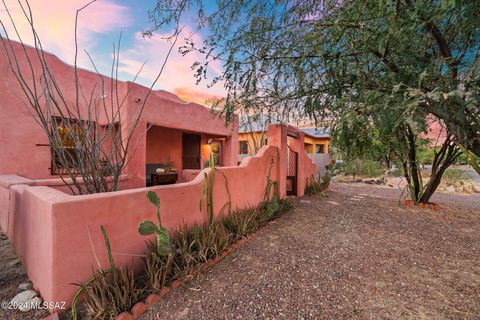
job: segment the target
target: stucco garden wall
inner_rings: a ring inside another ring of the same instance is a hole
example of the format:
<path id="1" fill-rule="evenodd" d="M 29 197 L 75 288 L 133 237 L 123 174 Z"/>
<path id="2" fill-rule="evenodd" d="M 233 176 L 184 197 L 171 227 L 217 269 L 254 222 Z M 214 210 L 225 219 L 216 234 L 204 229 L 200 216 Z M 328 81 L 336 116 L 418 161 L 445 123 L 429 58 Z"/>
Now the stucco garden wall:
<path id="1" fill-rule="evenodd" d="M 91 277 L 92 267 L 107 267 L 106 253 L 99 225 L 104 225 L 109 235 L 116 262 L 120 264 L 133 263 L 138 266 L 141 261 L 139 257 L 145 250 L 145 238 L 139 235 L 137 229 L 139 224 L 146 219 L 155 221 L 155 210 L 145 196 L 148 190 L 156 191 L 161 200 L 162 221 L 170 231 L 186 224 L 204 221 L 206 213 L 201 211 L 199 207 L 204 177 L 203 172 L 209 173 L 209 169 L 205 169 L 194 180 L 185 183 L 90 195 L 74 196 L 49 187 L 22 184 L 20 180 L 6 187 L 4 182 L 0 188 L 0 197 L 10 196 L 9 208 L 1 208 L 0 216 L 2 223 L 2 229 L 6 231 L 23 263 L 30 278 L 45 301 L 65 301 L 69 304 L 77 288 L 70 283 L 82 283 Z M 227 178 L 233 208 L 241 208 L 252 205 L 257 205 L 262 199 L 269 169 L 277 154 L 277 148 L 273 146 L 265 146 L 257 156 L 245 159 L 240 166 L 218 168 Z M 229 199 L 222 176 L 217 172 L 214 188 L 214 208 L 216 215 Z M 279 169 L 277 160 L 272 165 L 271 179 L 277 180 Z M 11 213 L 6 219 L 4 209 Z M 5 225 L 5 220 L 9 220 L 9 225 Z"/>

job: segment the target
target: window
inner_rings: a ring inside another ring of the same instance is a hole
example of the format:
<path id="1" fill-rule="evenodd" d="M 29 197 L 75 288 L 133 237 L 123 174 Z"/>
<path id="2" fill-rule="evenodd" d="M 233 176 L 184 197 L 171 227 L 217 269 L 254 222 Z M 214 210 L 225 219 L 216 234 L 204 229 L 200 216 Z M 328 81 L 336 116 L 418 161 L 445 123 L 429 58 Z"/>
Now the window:
<path id="1" fill-rule="evenodd" d="M 323 144 L 317 144 L 316 147 L 316 153 L 325 153 L 325 145 Z"/>
<path id="2" fill-rule="evenodd" d="M 239 150 L 240 148 L 239 153 L 242 154 L 248 154 L 248 141 L 239 141 Z"/>
<path id="3" fill-rule="evenodd" d="M 80 120 L 57 117 L 53 117 L 52 122 L 52 132 L 55 137 L 53 143 L 58 145 L 51 148 L 52 158 L 52 164 L 51 173 L 55 175 L 60 174 L 65 174 L 67 170 L 76 167 L 81 159 L 79 158 L 85 153 L 84 149 L 86 136 L 85 131 L 90 130 L 90 126 L 85 125 L 87 122 Z M 93 125 L 91 128 L 93 134 Z"/>

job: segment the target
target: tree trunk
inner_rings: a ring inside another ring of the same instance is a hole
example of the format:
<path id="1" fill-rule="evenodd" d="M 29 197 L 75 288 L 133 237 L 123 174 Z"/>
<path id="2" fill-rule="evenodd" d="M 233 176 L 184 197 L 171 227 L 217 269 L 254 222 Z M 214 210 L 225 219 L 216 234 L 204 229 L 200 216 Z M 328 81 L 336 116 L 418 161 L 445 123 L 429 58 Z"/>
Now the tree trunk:
<path id="1" fill-rule="evenodd" d="M 431 175 L 429 180 L 424 186 L 421 175 L 421 171 L 417 164 L 416 155 L 416 136 L 407 124 L 402 132 L 403 137 L 401 137 L 406 149 L 406 155 L 403 156 L 404 162 L 403 160 L 404 175 L 407 181 L 412 201 L 416 204 L 421 203 L 429 203 L 431 197 L 438 187 L 445 170 L 453 164 L 459 156 L 460 152 L 459 148 L 454 144 L 452 135 L 448 136 L 438 151 L 435 151 L 434 160 L 433 158 Z"/>
<path id="2" fill-rule="evenodd" d="M 390 170 L 391 166 L 391 156 L 389 155 L 384 155 L 384 163 L 386 167 L 387 170 Z"/>
<path id="3" fill-rule="evenodd" d="M 442 145 L 439 151 L 435 153 L 434 159 L 433 159 L 431 176 L 429 181 L 425 187 L 424 191 L 419 200 L 419 203 L 429 203 L 431 197 L 439 186 L 442 177 L 447 168 L 451 166 L 456 160 L 461 153 L 458 147 L 453 144 L 453 136 L 449 136 Z"/>

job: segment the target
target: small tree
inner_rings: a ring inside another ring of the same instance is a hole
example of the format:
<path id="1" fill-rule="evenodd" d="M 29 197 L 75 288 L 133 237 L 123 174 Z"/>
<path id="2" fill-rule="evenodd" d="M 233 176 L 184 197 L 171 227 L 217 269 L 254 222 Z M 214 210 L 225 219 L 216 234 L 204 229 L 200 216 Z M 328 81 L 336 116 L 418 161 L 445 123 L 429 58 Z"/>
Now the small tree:
<path id="1" fill-rule="evenodd" d="M 148 99 L 164 68 L 177 39 L 179 29 L 175 31 L 170 49 L 165 58 L 161 69 L 136 110 L 130 110 L 127 118 L 124 112 L 129 92 L 129 84 L 122 84 L 128 87 L 125 94 L 121 94 L 118 76 L 121 36 L 117 46 L 113 44 L 113 58 L 110 77 L 108 78 L 100 74 L 91 56 L 87 53 L 99 80 L 93 84 L 82 81 L 77 63 L 78 52 L 77 25 L 80 12 L 97 0 L 93 0 L 77 11 L 75 21 L 75 52 L 73 70 L 73 79 L 75 91 L 73 101 L 69 100 L 64 86 L 58 82 L 50 64 L 52 58 L 44 52 L 42 43 L 36 31 L 29 2 L 18 1 L 30 28 L 33 41 L 33 48 L 26 47 L 7 5 L 3 2 L 5 10 L 10 19 L 10 24 L 19 43 L 11 41 L 4 21 L 0 21 L 3 33 L 0 37 L 3 47 L 3 51 L 8 60 L 11 71 L 18 83 L 25 99 L 24 103 L 43 130 L 48 138 L 52 154 L 52 168 L 70 189 L 73 194 L 84 194 L 114 191 L 118 189 L 120 179 L 136 146 L 139 135 L 145 134 L 144 129 L 137 127 Z M 67 176 L 72 181 L 67 181 Z M 138 73 L 133 80 L 137 79 Z"/>
<path id="2" fill-rule="evenodd" d="M 418 136 L 426 133 L 427 125 L 425 118 L 398 106 L 396 114 L 384 109 L 373 100 L 369 107 L 370 113 L 361 112 L 355 107 L 350 108 L 339 116 L 339 120 L 336 125 L 334 138 L 338 146 L 347 154 L 352 157 L 359 156 L 364 156 L 374 150 L 386 150 L 400 160 L 410 197 L 416 203 L 428 203 L 436 190 L 446 169 L 453 164 L 461 153 L 460 148 L 453 142 L 453 136 L 447 133 L 444 141 L 436 144 L 431 161 L 432 167 L 428 180 L 422 179 L 422 172 L 418 157 L 418 150 L 424 143 Z"/>

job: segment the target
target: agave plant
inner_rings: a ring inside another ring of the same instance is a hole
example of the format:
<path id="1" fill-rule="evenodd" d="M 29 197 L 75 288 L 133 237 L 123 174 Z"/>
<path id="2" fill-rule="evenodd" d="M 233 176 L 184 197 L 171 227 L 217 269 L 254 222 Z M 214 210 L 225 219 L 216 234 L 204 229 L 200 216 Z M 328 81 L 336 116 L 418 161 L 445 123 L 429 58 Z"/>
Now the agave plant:
<path id="1" fill-rule="evenodd" d="M 144 260 L 145 272 L 149 282 L 150 286 L 153 291 L 158 292 L 164 287 L 165 287 L 170 280 L 175 277 L 173 266 L 173 263 L 176 256 L 175 254 L 169 254 L 165 256 L 158 256 L 157 251 L 156 245 L 151 242 L 148 245 L 147 254 Z"/>
<path id="2" fill-rule="evenodd" d="M 239 240 L 247 235 L 256 231 L 260 226 L 258 217 L 261 209 L 254 206 L 239 210 L 223 218 L 223 223 L 225 227 L 232 235 L 233 241 Z"/>
<path id="3" fill-rule="evenodd" d="M 116 268 L 111 251 L 110 242 L 104 226 L 102 224 L 101 229 L 104 239 L 110 266 L 109 269 L 94 271 L 92 278 L 85 283 L 78 285 L 80 288 L 75 295 L 72 304 L 72 319 L 77 320 L 77 313 L 76 304 L 81 295 L 85 293 L 85 306 L 90 316 L 94 319 L 103 319 L 107 320 L 114 319 L 119 314 L 124 311 L 129 311 L 132 307 L 140 298 L 143 290 L 138 288 L 135 284 L 135 280 L 133 270 L 127 266 Z"/>
<path id="4" fill-rule="evenodd" d="M 191 229 L 186 224 L 179 229 L 174 231 L 172 238 L 172 246 L 174 251 L 173 272 L 175 278 L 182 278 L 192 273 L 198 264 L 198 252 L 196 249 L 196 241 L 194 237 Z"/>

